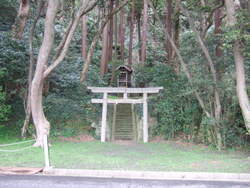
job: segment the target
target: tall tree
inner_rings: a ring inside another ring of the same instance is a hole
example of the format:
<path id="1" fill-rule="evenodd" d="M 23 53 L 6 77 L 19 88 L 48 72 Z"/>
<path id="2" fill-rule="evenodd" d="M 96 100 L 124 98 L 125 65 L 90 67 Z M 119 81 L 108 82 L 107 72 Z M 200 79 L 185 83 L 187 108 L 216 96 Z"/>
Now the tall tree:
<path id="1" fill-rule="evenodd" d="M 114 32 L 114 15 L 111 14 L 114 8 L 114 0 L 110 0 L 109 5 L 109 10 L 110 18 L 109 22 L 108 37 L 108 62 L 111 62 L 112 60 L 113 52 L 113 48 Z"/>
<path id="2" fill-rule="evenodd" d="M 146 54 L 147 38 L 147 34 L 148 18 L 148 0 L 144 0 L 143 16 L 143 24 L 142 31 L 143 29 L 142 34 L 142 39 L 141 44 L 142 42 L 141 49 L 141 62 L 145 62 L 146 60 Z"/>
<path id="3" fill-rule="evenodd" d="M 124 45 L 125 41 L 125 10 L 123 7 L 120 12 L 120 16 L 119 31 L 119 40 L 120 46 L 121 60 L 124 61 L 125 57 L 125 43 Z"/>
<path id="4" fill-rule="evenodd" d="M 29 41 L 29 57 L 30 55 L 29 66 L 28 80 L 27 89 L 27 93 L 25 99 L 25 118 L 23 126 L 21 132 L 22 137 L 25 137 L 29 122 L 30 122 L 31 116 L 31 86 L 33 77 L 35 62 L 33 44 L 33 40 L 36 26 L 39 19 L 42 11 L 44 7 L 45 3 L 45 1 L 43 0 L 39 0 L 38 2 L 38 6 L 35 18 L 30 30 Z"/>
<path id="5" fill-rule="evenodd" d="M 166 0 L 166 16 L 165 23 L 166 29 L 170 35 L 171 39 L 173 36 L 173 31 L 172 33 L 173 29 L 172 19 L 173 9 L 172 0 Z M 172 46 L 169 41 L 168 39 L 166 42 L 167 58 L 169 64 L 171 65 L 173 60 L 173 51 Z"/>
<path id="6" fill-rule="evenodd" d="M 101 76 L 105 76 L 103 75 L 105 74 L 107 70 L 108 56 L 108 29 L 109 28 L 108 24 L 104 27 L 102 35 L 102 53 L 100 65 L 100 72 Z"/>
<path id="7" fill-rule="evenodd" d="M 112 0 L 110 0 L 106 2 L 106 4 L 108 8 L 108 10 L 106 10 L 110 16 L 109 19 L 108 23 L 105 27 L 103 31 L 102 40 L 102 55 L 101 59 L 100 70 L 101 76 L 105 76 L 103 75 L 107 72 L 108 66 L 108 62 L 112 61 L 113 47 L 113 25 L 114 27 L 113 21 L 114 21 L 112 13 L 114 5 L 114 1 Z"/>
<path id="8" fill-rule="evenodd" d="M 43 109 L 42 101 L 43 97 L 43 88 L 45 80 L 48 76 L 62 61 L 66 55 L 69 48 L 70 43 L 73 37 L 73 35 L 77 27 L 82 16 L 94 8 L 97 4 L 97 0 L 86 1 L 82 1 L 80 7 L 77 12 L 73 19 L 72 24 L 70 24 L 66 31 L 62 40 L 57 49 L 50 65 L 48 66 L 49 57 L 51 53 L 54 42 L 54 25 L 58 7 L 59 7 L 59 0 L 48 1 L 48 6 L 46 14 L 43 40 L 39 52 L 36 66 L 34 75 L 31 86 L 31 111 L 33 119 L 36 129 L 36 133 L 37 137 L 34 146 L 43 146 L 44 135 L 49 135 L 50 124 L 46 118 Z"/>
<path id="9" fill-rule="evenodd" d="M 244 119 L 245 125 L 249 133 L 250 133 L 250 106 L 249 99 L 246 88 L 246 79 L 244 63 L 244 57 L 241 50 L 242 50 L 242 46 L 241 41 L 238 37 L 234 40 L 233 49 L 234 58 L 236 70 L 236 83 L 237 87 L 236 89 L 239 103 L 242 113 L 242 115 Z M 232 29 L 236 29 L 237 22 L 236 13 L 236 6 L 233 0 L 227 0 L 225 1 L 227 16 L 227 23 L 229 27 L 232 27 Z"/>
<path id="10" fill-rule="evenodd" d="M 135 0 L 131 0 L 131 8 L 130 12 L 131 11 L 129 15 L 130 31 L 129 37 L 130 37 L 129 45 L 129 49 L 128 64 L 131 65 L 132 65 L 132 58 L 133 46 L 134 36 L 133 38 L 134 32 L 134 26 L 135 10 Z"/>
<path id="11" fill-rule="evenodd" d="M 42 44 L 41 48 L 40 48 L 35 72 L 31 87 L 31 103 L 32 115 L 35 126 L 36 127 L 37 139 L 35 146 L 39 146 L 43 145 L 43 136 L 45 135 L 49 135 L 50 125 L 50 124 L 45 117 L 42 104 L 43 91 L 44 79 L 44 70 L 45 70 L 48 63 L 49 56 L 53 45 L 54 39 L 54 23 L 59 2 L 58 0 L 52 0 L 54 1 L 49 1 L 45 22 L 44 38 Z"/>
<path id="12" fill-rule="evenodd" d="M 141 52 L 142 44 L 141 29 L 141 10 L 137 8 L 136 13 L 137 30 L 138 36 L 138 48 L 139 60 L 141 63 Z"/>

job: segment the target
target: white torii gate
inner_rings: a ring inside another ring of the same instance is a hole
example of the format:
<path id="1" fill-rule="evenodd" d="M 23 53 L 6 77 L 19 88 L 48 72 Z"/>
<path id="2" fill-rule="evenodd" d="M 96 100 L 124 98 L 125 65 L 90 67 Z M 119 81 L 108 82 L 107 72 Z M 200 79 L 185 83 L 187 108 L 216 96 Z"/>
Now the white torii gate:
<path id="1" fill-rule="evenodd" d="M 101 142 L 105 142 L 106 136 L 106 130 L 107 110 L 107 104 L 109 103 L 116 104 L 120 103 L 127 104 L 138 104 L 142 103 L 143 105 L 143 139 L 144 143 L 148 143 L 148 107 L 147 100 L 148 94 L 159 93 L 159 91 L 164 88 L 163 87 L 159 87 L 141 88 L 126 88 L 120 87 L 116 88 L 112 87 L 87 87 L 94 93 L 103 93 L 103 99 L 92 99 L 91 102 L 94 103 L 102 103 L 102 114 L 101 135 Z M 113 93 L 111 94 L 118 93 L 123 93 L 123 98 L 117 99 L 108 99 L 108 93 Z M 143 94 L 143 98 L 137 99 L 129 99 L 128 97 L 128 93 L 132 93 Z"/>

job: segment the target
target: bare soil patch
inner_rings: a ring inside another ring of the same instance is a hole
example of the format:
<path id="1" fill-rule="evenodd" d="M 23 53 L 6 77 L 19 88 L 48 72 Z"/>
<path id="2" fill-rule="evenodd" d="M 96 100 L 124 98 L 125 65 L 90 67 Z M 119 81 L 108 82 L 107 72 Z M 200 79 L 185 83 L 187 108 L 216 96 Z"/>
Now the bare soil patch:
<path id="1" fill-rule="evenodd" d="M 74 142 L 78 143 L 81 142 L 87 142 L 94 141 L 95 139 L 95 138 L 89 135 L 84 134 L 76 136 L 68 137 L 59 136 L 59 140 L 61 141 Z"/>

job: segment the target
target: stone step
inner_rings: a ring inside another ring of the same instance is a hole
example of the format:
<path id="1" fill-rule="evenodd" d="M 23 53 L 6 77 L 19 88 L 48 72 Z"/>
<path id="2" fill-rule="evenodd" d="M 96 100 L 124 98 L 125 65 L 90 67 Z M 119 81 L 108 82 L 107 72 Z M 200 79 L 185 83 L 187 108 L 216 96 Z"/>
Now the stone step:
<path id="1" fill-rule="evenodd" d="M 121 119 L 132 121 L 132 120 L 131 116 L 116 116 L 116 120 L 121 120 L 119 119 L 123 120 Z"/>
<path id="2" fill-rule="evenodd" d="M 132 124 L 131 126 L 116 126 L 116 129 L 114 130 L 121 129 L 128 129 L 126 128 L 131 129 L 133 128 Z"/>
<path id="3" fill-rule="evenodd" d="M 133 131 L 131 130 L 119 130 L 115 131 L 115 134 L 121 133 L 126 134 L 132 134 Z"/>
<path id="4" fill-rule="evenodd" d="M 116 121 L 116 125 L 119 124 L 124 125 L 122 126 L 126 125 L 124 126 L 131 125 L 132 125 L 132 121 L 124 120 L 125 119 Z"/>
<path id="5" fill-rule="evenodd" d="M 133 114 L 129 114 L 127 115 L 116 115 L 116 119 L 120 119 L 118 118 L 125 119 L 131 119 L 132 115 Z"/>
<path id="6" fill-rule="evenodd" d="M 119 128 L 128 128 L 126 127 L 131 128 L 133 127 L 132 124 L 123 123 L 121 124 L 118 125 L 118 123 L 116 127 Z"/>
<path id="7" fill-rule="evenodd" d="M 114 133 L 114 138 L 120 140 L 132 140 L 133 138 L 133 128 L 132 117 L 132 113 L 131 104 L 119 104 L 117 105 L 116 118 L 116 125 Z"/>
<path id="8" fill-rule="evenodd" d="M 132 134 L 128 135 L 130 134 L 125 135 L 121 134 L 117 134 L 117 135 L 114 136 L 117 137 L 128 137 L 133 138 L 133 135 Z"/>
<path id="9" fill-rule="evenodd" d="M 132 131 L 118 131 L 117 130 L 116 135 L 120 134 L 125 135 L 133 135 Z"/>
<path id="10" fill-rule="evenodd" d="M 119 138 L 117 137 L 122 138 L 131 138 L 132 140 L 133 136 L 134 135 L 115 135 L 115 138 Z"/>

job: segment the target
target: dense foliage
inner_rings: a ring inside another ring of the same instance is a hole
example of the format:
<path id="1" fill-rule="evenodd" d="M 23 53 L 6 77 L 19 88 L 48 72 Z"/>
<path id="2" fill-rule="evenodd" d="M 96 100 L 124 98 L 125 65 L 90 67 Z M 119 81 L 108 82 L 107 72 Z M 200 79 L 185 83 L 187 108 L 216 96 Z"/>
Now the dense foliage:
<path id="1" fill-rule="evenodd" d="M 164 90 L 158 95 L 150 98 L 149 107 L 150 115 L 157 119 L 157 124 L 151 130 L 152 135 L 162 135 L 167 139 L 180 138 L 193 142 L 218 146 L 218 139 L 217 134 L 221 135 L 221 140 L 223 147 L 242 146 L 247 144 L 249 138 L 244 123 L 236 93 L 234 58 L 232 48 L 235 40 L 240 38 L 245 61 L 248 94 L 250 92 L 249 81 L 250 65 L 250 53 L 249 13 L 247 8 L 237 12 L 238 24 L 233 27 L 227 27 L 223 16 L 219 34 L 215 32 L 216 28 L 213 23 L 212 17 L 216 3 L 215 1 L 208 1 L 206 5 L 201 5 L 201 1 L 193 0 L 187 0 L 184 4 L 192 17 L 213 61 L 218 79 L 216 83 L 206 58 L 197 40 L 197 35 L 193 30 L 186 15 L 180 12 L 177 2 L 173 2 L 173 26 L 175 42 L 191 74 L 192 85 L 188 79 L 183 68 L 180 64 L 180 60 L 174 52 L 171 63 L 166 49 L 164 29 L 151 8 L 148 12 L 149 16 L 148 29 L 147 60 L 142 64 L 137 56 L 133 58 L 134 80 L 134 87 L 164 86 Z M 115 49 L 120 49 L 119 43 L 113 46 L 113 59 L 109 62 L 104 76 L 101 75 L 100 64 L 102 53 L 102 40 L 98 41 L 91 62 L 87 76 L 87 80 L 80 85 L 80 73 L 85 62 L 81 55 L 82 48 L 81 44 L 82 36 L 81 25 L 79 25 L 73 37 L 67 54 L 63 61 L 48 78 L 44 85 L 44 109 L 46 115 L 51 123 L 51 134 L 69 136 L 92 130 L 91 123 L 100 120 L 100 109 L 98 105 L 93 105 L 90 101 L 93 96 L 86 86 L 115 86 L 116 82 L 112 78 L 115 68 L 123 63 Z M 13 17 L 17 14 L 16 4 L 9 0 L 1 0 L 0 7 L 0 118 L 0 125 L 12 125 L 20 131 L 24 118 L 25 111 L 22 104 L 26 104 L 28 83 L 29 46 L 28 39 L 38 5 L 31 0 L 31 9 L 29 18 L 21 40 L 13 39 L 11 27 L 14 23 Z M 75 5 L 66 0 L 64 6 L 60 7 L 55 25 L 55 36 L 54 49 L 60 43 L 73 15 L 75 10 L 79 7 L 80 1 L 74 1 Z M 98 1 L 98 10 L 88 14 L 88 34 L 87 41 L 90 45 L 98 31 L 98 26 L 103 13 L 109 8 L 104 1 Z M 36 60 L 43 38 L 44 22 L 45 18 L 42 14 L 36 26 L 33 40 L 34 54 Z M 130 12 L 134 4 L 130 3 L 124 10 L 127 14 L 125 27 L 125 62 L 129 57 L 128 47 L 129 26 Z M 135 24 L 140 27 L 143 7 L 142 1 L 135 1 Z M 215 103 L 214 95 L 215 87 L 217 87 L 221 103 L 221 112 L 219 120 L 215 118 Z M 158 11 L 160 19 L 165 20 L 165 1 L 153 1 L 154 8 Z M 140 40 L 139 35 L 133 45 L 133 55 L 140 51 Z M 204 103 L 203 110 L 195 95 L 196 90 L 199 93 Z M 204 14 L 211 24 L 206 31 L 204 28 Z M 29 133 L 33 134 L 35 130 L 31 121 Z M 212 117 L 207 116 L 204 109 L 212 113 Z M 8 6 L 4 15 L 1 10 L 6 8 Z M 49 66 L 52 61 L 51 57 L 49 58 Z M 119 39 L 115 35 L 114 42 Z M 114 20 L 120 20 L 117 15 Z M 218 55 L 218 50 L 223 55 Z M 136 28 L 137 33 L 140 28 Z"/>

